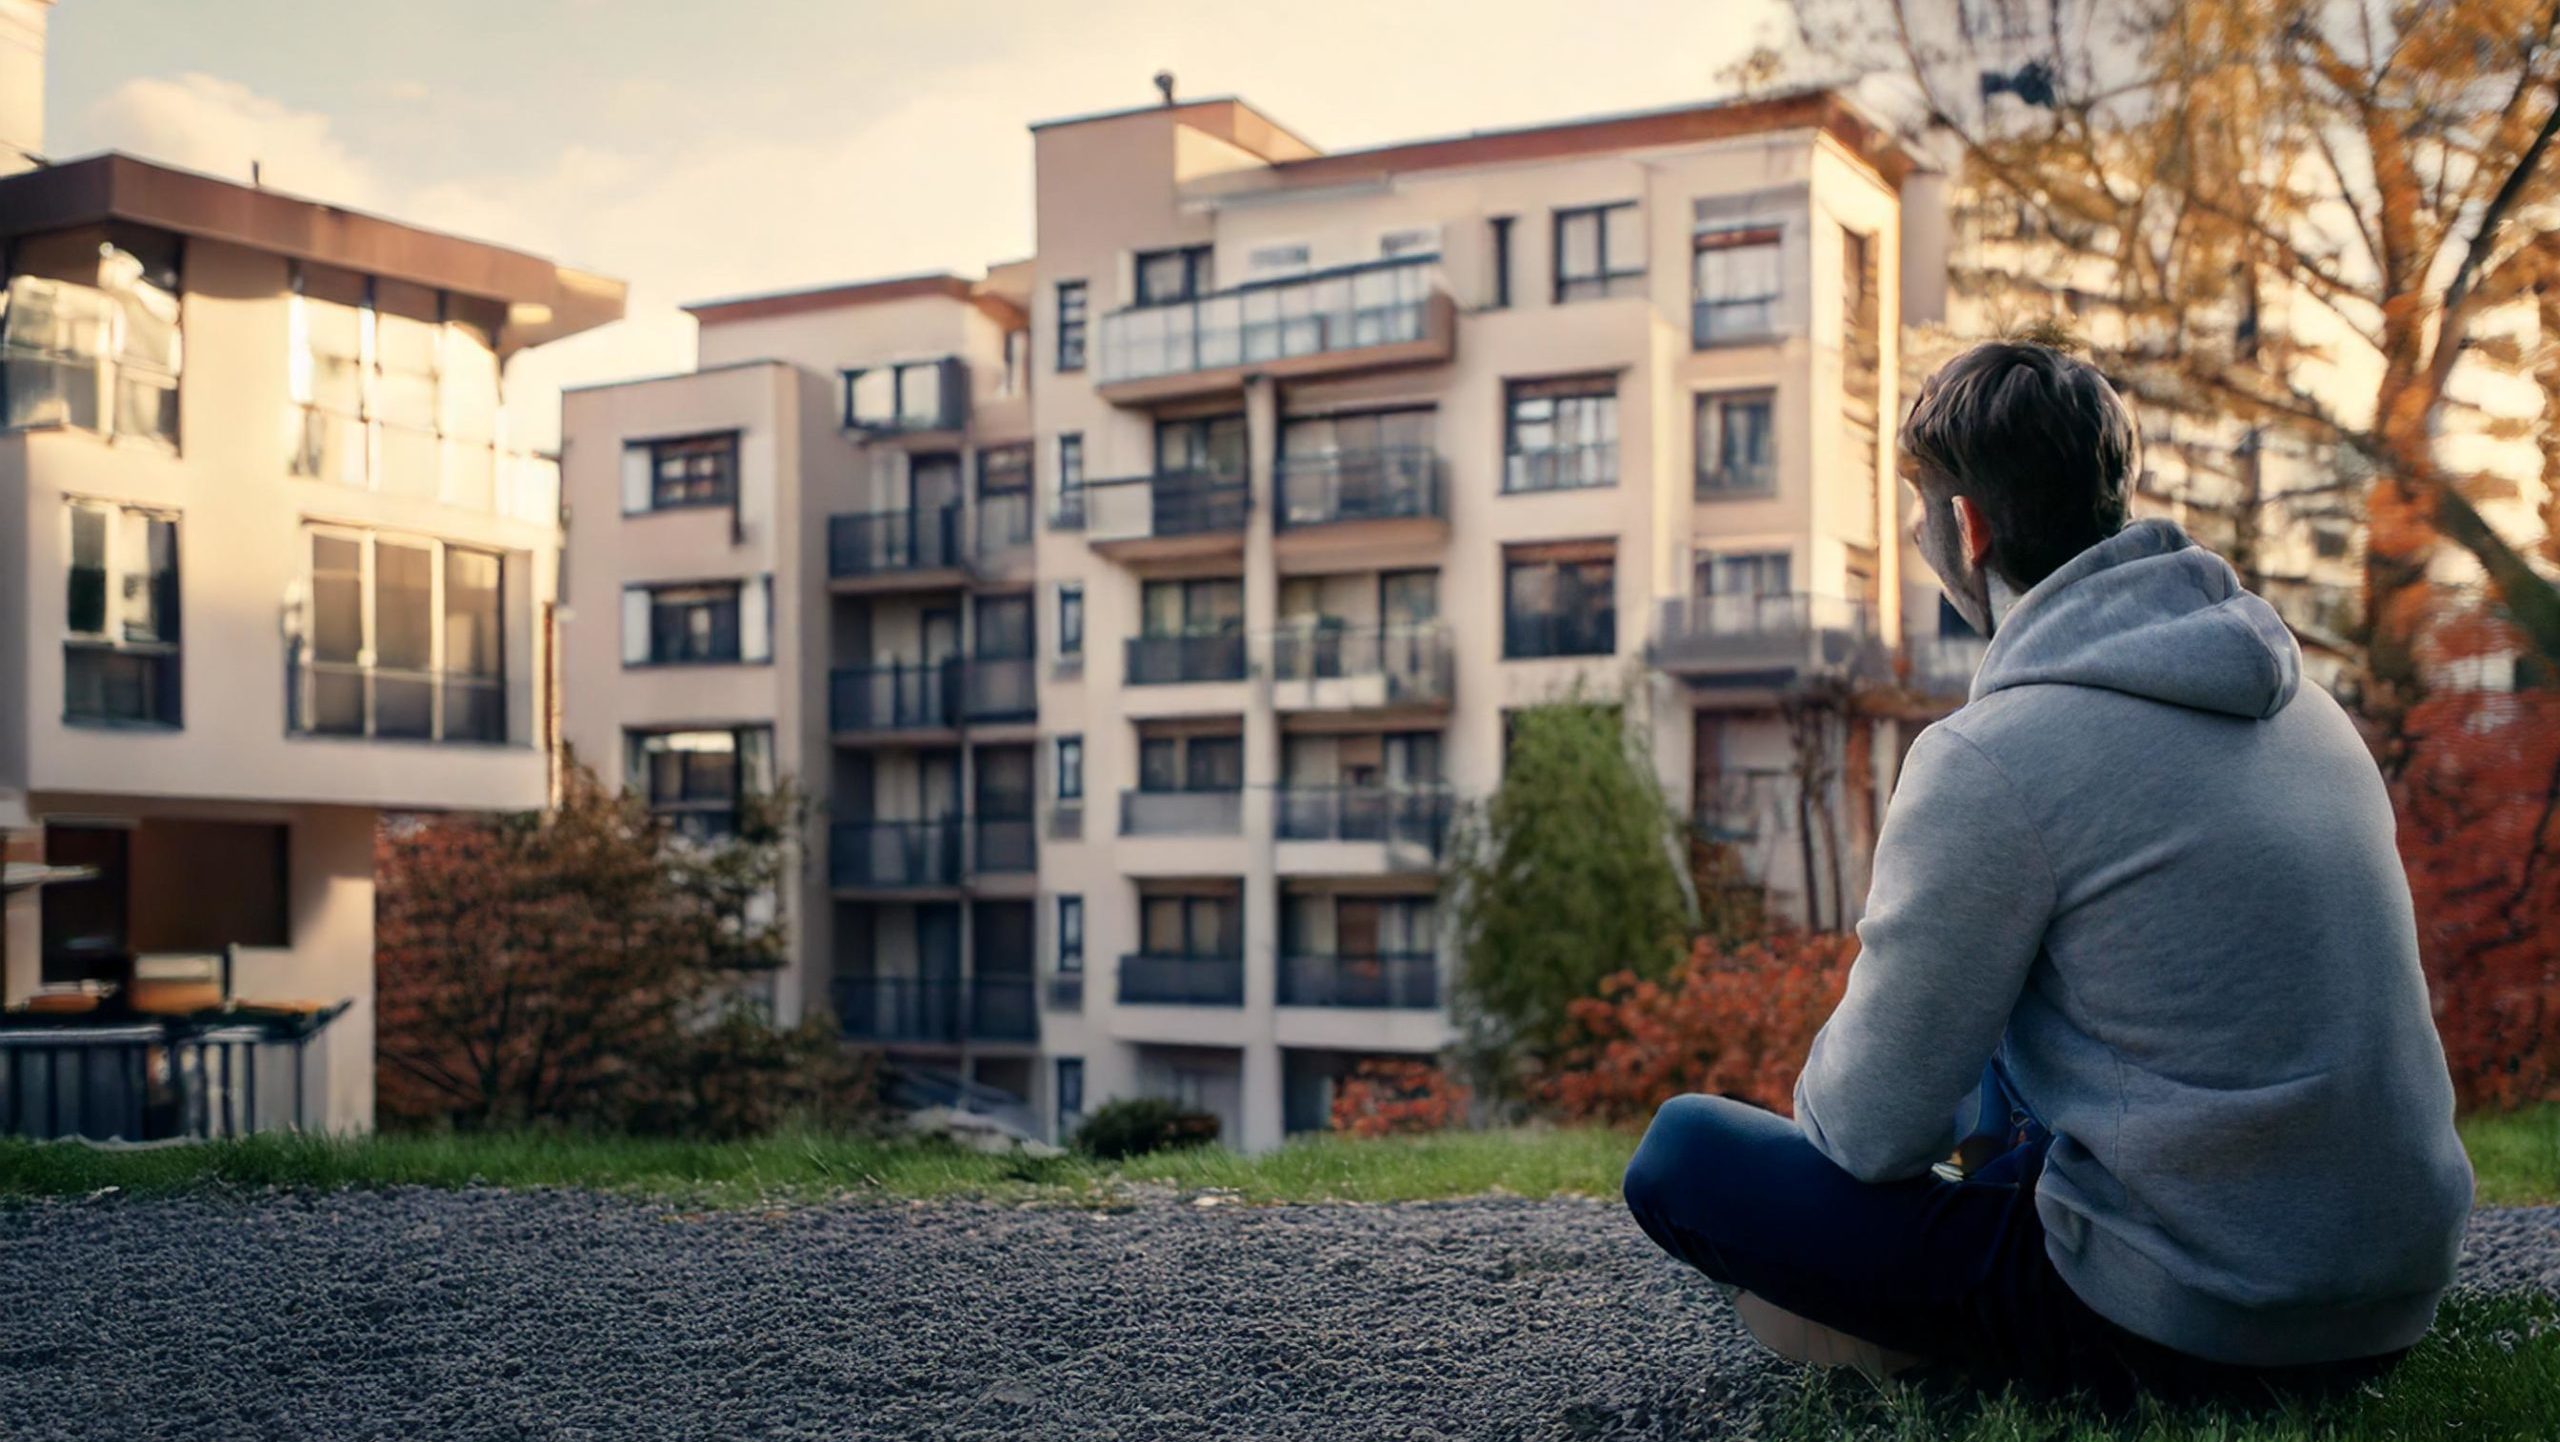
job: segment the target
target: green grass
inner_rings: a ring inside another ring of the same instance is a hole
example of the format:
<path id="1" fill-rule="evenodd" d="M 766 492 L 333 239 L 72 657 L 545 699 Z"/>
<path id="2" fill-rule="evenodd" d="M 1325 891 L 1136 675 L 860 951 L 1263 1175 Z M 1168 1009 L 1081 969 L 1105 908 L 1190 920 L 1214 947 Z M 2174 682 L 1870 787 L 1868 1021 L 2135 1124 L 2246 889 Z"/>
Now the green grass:
<path id="1" fill-rule="evenodd" d="M 2483 1114 L 2463 1120 L 2460 1128 L 2477 1175 L 2479 1200 L 2486 1205 L 2533 1205 L 2560 1202 L 2560 1102 L 2498 1114 Z"/>

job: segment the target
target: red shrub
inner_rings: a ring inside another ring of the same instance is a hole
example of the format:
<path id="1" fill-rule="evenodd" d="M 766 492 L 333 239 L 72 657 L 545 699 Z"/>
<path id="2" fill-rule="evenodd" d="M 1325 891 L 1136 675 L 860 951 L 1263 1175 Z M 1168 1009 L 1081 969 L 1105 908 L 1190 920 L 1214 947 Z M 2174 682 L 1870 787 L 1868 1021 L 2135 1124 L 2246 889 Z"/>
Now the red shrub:
<path id="1" fill-rule="evenodd" d="M 1470 1091 L 1432 1063 L 1408 1060 L 1364 1060 L 1337 1088 L 1331 1116 L 1332 1130 L 1354 1136 L 1369 1137 L 1437 1131 L 1464 1122 Z"/>
<path id="2" fill-rule="evenodd" d="M 1730 1095 L 1789 1114 L 1794 1083 L 1813 1037 L 1841 999 L 1857 944 L 1854 935 L 1780 931 L 1726 951 L 1702 937 L 1679 969 L 1659 984 L 1623 973 L 1604 984 L 1602 996 L 1574 1002 L 1571 1015 L 1587 1040 L 1571 1048 L 1542 1086 L 1547 1100 L 1568 1119 L 1610 1122 L 1642 1121 L 1671 1096 L 1692 1092 Z"/>

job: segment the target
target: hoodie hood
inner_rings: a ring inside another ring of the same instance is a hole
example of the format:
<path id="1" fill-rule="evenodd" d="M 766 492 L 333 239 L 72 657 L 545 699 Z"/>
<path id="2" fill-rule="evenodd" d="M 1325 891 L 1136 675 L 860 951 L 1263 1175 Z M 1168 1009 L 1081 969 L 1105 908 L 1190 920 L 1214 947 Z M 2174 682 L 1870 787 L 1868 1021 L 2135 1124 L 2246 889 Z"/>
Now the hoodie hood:
<path id="1" fill-rule="evenodd" d="M 2187 708 L 2255 719 L 2271 717 L 2290 700 L 2300 685 L 2300 647 L 2272 606 L 2243 587 L 2233 569 L 2219 556 L 2199 546 L 2171 521 L 2152 519 L 2137 522 L 2080 554 L 2024 594 L 2001 620 L 1970 690 L 1972 700 L 2015 686 L 2058 683 L 2103 688 Z"/>

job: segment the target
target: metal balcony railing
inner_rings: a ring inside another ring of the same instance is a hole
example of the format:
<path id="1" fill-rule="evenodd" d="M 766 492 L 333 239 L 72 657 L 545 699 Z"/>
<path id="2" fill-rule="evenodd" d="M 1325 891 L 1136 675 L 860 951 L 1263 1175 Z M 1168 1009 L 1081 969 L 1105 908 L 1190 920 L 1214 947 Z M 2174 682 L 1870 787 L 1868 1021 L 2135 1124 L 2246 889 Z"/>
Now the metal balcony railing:
<path id="1" fill-rule="evenodd" d="M 1307 683 L 1383 676 L 1386 701 L 1393 703 L 1441 702 L 1451 698 L 1455 669 L 1447 628 L 1437 621 L 1354 628 L 1326 619 L 1292 624 L 1274 632 L 1270 640 L 1274 681 Z M 1284 706 L 1299 698 L 1279 697 Z"/>
<path id="2" fill-rule="evenodd" d="M 1025 873 L 1035 870 L 1037 856 L 1036 823 L 1026 809 L 1018 814 L 983 816 L 975 818 L 971 865 L 973 873 Z"/>
<path id="3" fill-rule="evenodd" d="M 1453 793 L 1441 787 L 1284 786 L 1276 789 L 1273 824 L 1276 839 L 1287 841 L 1343 841 L 1388 843 L 1421 848 L 1436 858 L 1443 848 L 1455 805 Z"/>
<path id="4" fill-rule="evenodd" d="M 1098 378 L 1103 385 L 1417 341 L 1427 337 L 1430 299 L 1442 287 L 1436 256 L 1378 261 L 1238 287 L 1171 304 L 1126 309 L 1101 317 Z"/>
<path id="5" fill-rule="evenodd" d="M 369 737 L 377 739 L 502 744 L 509 740 L 507 683 L 502 677 L 311 660 L 289 665 L 289 729 L 296 734 Z"/>
<path id="6" fill-rule="evenodd" d="M 1128 836 L 1188 836 L 1235 835 L 1241 832 L 1241 789 L 1164 790 L 1131 789 L 1122 793 L 1121 835 Z"/>
<path id="7" fill-rule="evenodd" d="M 1418 446 L 1330 452 L 1280 457 L 1276 467 L 1276 522 L 1283 529 L 1339 522 L 1445 517 L 1444 461 L 1431 448 Z"/>
<path id="8" fill-rule="evenodd" d="M 139 1142 L 236 1136 L 260 1131 L 313 1129 L 326 1123 L 326 1092 L 307 1075 L 307 1047 L 337 1013 L 332 1011 L 305 1030 L 283 1036 L 261 1025 L 212 1025 L 154 1020 L 121 1024 L 50 1024 L 32 1020 L 0 1026 L 0 1134 L 33 1138 Z"/>
<path id="9" fill-rule="evenodd" d="M 830 673 L 830 728 L 839 733 L 950 728 L 959 723 L 962 661 L 953 658 L 934 662 L 897 661 L 879 665 L 838 669 Z"/>
<path id="10" fill-rule="evenodd" d="M 1368 955 L 1285 954 L 1279 959 L 1278 1004 L 1285 1006 L 1431 1010 L 1441 1005 L 1436 957 L 1427 951 Z"/>
<path id="11" fill-rule="evenodd" d="M 1125 644 L 1124 684 L 1136 685 L 1239 681 L 1246 677 L 1246 638 L 1240 630 L 1197 634 L 1145 635 L 1129 638 Z"/>
<path id="12" fill-rule="evenodd" d="M 1141 953 L 1122 956 L 1119 967 L 1118 998 L 1122 1004 L 1181 1004 L 1237 1007 L 1243 1004 L 1243 959 L 1238 955 L 1157 954 Z"/>
<path id="13" fill-rule="evenodd" d="M 1845 668 L 1857 664 L 1876 642 L 1873 608 L 1865 602 L 1803 593 L 1716 595 L 1663 601 L 1652 647 L 1653 663 L 1667 670 L 1693 672 L 1731 671 L 1770 672 Z"/>
<path id="14" fill-rule="evenodd" d="M 961 705 L 968 721 L 986 723 L 1030 720 L 1037 716 L 1037 677 L 1035 659 L 1027 657 L 978 657 L 966 659 L 961 666 Z"/>
<path id="15" fill-rule="evenodd" d="M 853 888 L 879 888 L 956 886 L 960 880 L 964 821 L 958 817 L 935 820 L 880 820 L 836 822 L 830 829 L 829 873 L 832 886 Z"/>
<path id="16" fill-rule="evenodd" d="M 1243 475 L 1221 471 L 1173 471 L 1088 481 L 1080 488 L 1081 527 L 1090 541 L 1107 542 L 1242 533 L 1247 526 L 1251 490 Z"/>
<path id="17" fill-rule="evenodd" d="M 1039 1037 L 1036 981 L 1028 975 L 975 976 L 967 983 L 969 1000 L 968 1033 L 975 1040 L 1030 1042 Z"/>
<path id="18" fill-rule="evenodd" d="M 1603 656 L 1613 654 L 1618 646 L 1615 607 L 1604 610 L 1540 611 L 1512 610 L 1505 618 L 1505 656 L 1509 659 L 1534 659 L 1577 656 Z"/>
<path id="19" fill-rule="evenodd" d="M 927 510 L 903 510 L 831 516 L 828 523 L 830 578 L 849 579 L 952 568 L 961 564 L 961 508 L 955 504 Z"/>
<path id="20" fill-rule="evenodd" d="M 957 1043 L 963 1032 L 961 985 L 957 980 L 856 975 L 835 977 L 831 984 L 831 997 L 842 1034 L 849 1039 L 877 1042 Z"/>
<path id="21" fill-rule="evenodd" d="M 1032 496 L 1027 490 L 981 495 L 975 508 L 971 552 L 972 563 L 982 567 L 997 564 L 1026 552 L 1032 544 Z"/>

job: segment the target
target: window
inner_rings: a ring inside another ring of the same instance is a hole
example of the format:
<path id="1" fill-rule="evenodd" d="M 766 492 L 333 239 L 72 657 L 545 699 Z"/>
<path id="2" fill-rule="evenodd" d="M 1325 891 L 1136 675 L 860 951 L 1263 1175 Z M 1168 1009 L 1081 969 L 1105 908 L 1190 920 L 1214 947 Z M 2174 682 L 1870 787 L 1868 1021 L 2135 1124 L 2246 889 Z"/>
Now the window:
<path id="1" fill-rule="evenodd" d="M 178 443 L 178 387 L 182 364 L 180 262 L 183 242 L 176 235 L 120 226 L 19 238 L 0 303 L 0 429 L 58 425 L 175 448 Z"/>
<path id="2" fill-rule="evenodd" d="M 770 788 L 771 737 L 766 727 L 745 727 L 721 730 L 634 732 L 628 736 L 627 786 L 645 799 L 653 813 L 665 818 L 678 833 L 702 841 L 733 835 L 736 829 L 740 798 Z"/>
<path id="3" fill-rule="evenodd" d="M 771 576 L 735 581 L 630 586 L 624 592 L 624 665 L 679 663 L 765 662 L 771 660 Z"/>
<path id="4" fill-rule="evenodd" d="M 1237 735 L 1175 735 L 1140 737 L 1140 790 L 1148 792 L 1234 792 L 1242 789 L 1242 738 Z"/>
<path id="5" fill-rule="evenodd" d="M 1189 580 L 1150 580 L 1142 584 L 1142 634 L 1148 636 L 1216 635 L 1234 634 L 1242 629 L 1244 608 L 1240 578 L 1206 578 Z"/>
<path id="6" fill-rule="evenodd" d="M 1766 339 L 1777 331 L 1777 308 L 1782 288 L 1780 232 L 1776 227 L 1757 226 L 1709 231 L 1696 236 L 1693 260 L 1693 344 L 1701 347 L 1726 341 Z"/>
<path id="7" fill-rule="evenodd" d="M 1170 304 L 1190 300 L 1213 290 L 1210 245 L 1197 245 L 1137 253 L 1135 261 L 1135 304 L 1142 307 Z"/>
<path id="8" fill-rule="evenodd" d="M 1027 327 L 1005 331 L 1002 343 L 1003 366 L 997 392 L 1000 397 L 1013 398 L 1027 394 L 1030 359 L 1031 335 Z"/>
<path id="9" fill-rule="evenodd" d="M 1598 376 L 1534 382 L 1513 382 L 1508 386 L 1503 489 L 1508 494 L 1606 486 L 1616 484 L 1618 427 L 1616 378 Z"/>
<path id="10" fill-rule="evenodd" d="M 989 660 L 1030 658 L 1035 654 L 1032 617 L 1033 597 L 1028 593 L 1009 595 L 982 595 L 975 598 L 973 612 L 976 657 Z"/>
<path id="11" fill-rule="evenodd" d="M 1791 556 L 1784 552 L 1723 555 L 1702 557 L 1697 561 L 1697 590 L 1701 597 L 1779 597 L 1791 593 Z"/>
<path id="12" fill-rule="evenodd" d="M 1032 535 L 1032 451 L 1028 444 L 982 448 L 978 453 L 977 551 L 984 557 L 1028 545 Z"/>
<path id="13" fill-rule="evenodd" d="M 299 733 L 445 741 L 506 742 L 510 725 L 503 634 L 506 557 L 429 539 L 316 529 L 311 532 L 307 613 L 295 638 L 293 730 Z"/>
<path id="14" fill-rule="evenodd" d="M 1612 654 L 1616 648 L 1614 558 L 1604 554 L 1585 554 L 1586 547 L 1559 547 L 1505 558 L 1505 656 L 1510 659 Z"/>
<path id="15" fill-rule="evenodd" d="M 1053 775 L 1055 798 L 1060 801 L 1079 801 L 1084 797 L 1082 735 L 1058 736 L 1054 743 Z"/>
<path id="16" fill-rule="evenodd" d="M 1162 476 L 1193 475 L 1238 481 L 1246 474 L 1246 420 L 1241 414 L 1161 421 L 1156 425 L 1156 473 Z"/>
<path id="17" fill-rule="evenodd" d="M 495 448 L 499 414 L 499 367 L 492 341 L 504 317 L 501 306 L 404 282 L 297 263 L 291 278 L 289 390 L 295 433 L 290 468 L 294 475 L 362 489 L 436 500 L 473 510 L 527 512 L 542 508 L 511 486 L 501 492 Z M 626 510 L 633 510 L 640 467 L 626 460 Z"/>
<path id="18" fill-rule="evenodd" d="M 64 673 L 64 719 L 70 722 L 175 726 L 182 724 L 177 521 L 166 515 L 91 502 L 74 502 L 67 508 L 70 533 Z"/>
<path id="19" fill-rule="evenodd" d="M 960 425 L 965 397 L 959 382 L 960 369 L 955 361 L 943 358 L 844 371 L 845 424 L 848 428 L 887 432 L 953 429 Z"/>
<path id="20" fill-rule="evenodd" d="M 1210 894 L 1162 894 L 1142 897 L 1142 954 L 1156 956 L 1229 957 L 1241 955 L 1241 909 L 1235 896 Z"/>
<path id="21" fill-rule="evenodd" d="M 1057 490 L 1052 524 L 1060 527 L 1075 528 L 1084 525 L 1085 504 L 1083 437 L 1079 432 L 1065 432 L 1057 436 Z"/>
<path id="22" fill-rule="evenodd" d="M 1087 287 L 1083 279 L 1057 282 L 1056 291 L 1056 344 L 1055 369 L 1060 372 L 1075 372 L 1085 369 L 1087 346 Z"/>
<path id="23" fill-rule="evenodd" d="M 1489 219 L 1491 247 L 1491 293 L 1490 308 L 1508 308 L 1512 303 L 1512 251 L 1514 216 L 1493 216 Z"/>
<path id="24" fill-rule="evenodd" d="M 1057 595 L 1058 618 L 1057 622 L 1058 652 L 1061 658 L 1080 658 L 1083 652 L 1084 638 L 1084 592 L 1081 582 L 1059 583 Z"/>
<path id="25" fill-rule="evenodd" d="M 1774 490 L 1775 470 L 1773 423 L 1774 391 L 1759 391 L 1698 396 L 1696 404 L 1695 487 L 1698 497 L 1765 495 Z"/>
<path id="26" fill-rule="evenodd" d="M 1084 1082 L 1084 1061 L 1079 1058 L 1059 1058 L 1055 1061 L 1057 1094 L 1058 1134 L 1062 1141 L 1083 1120 Z"/>
<path id="27" fill-rule="evenodd" d="M 732 504 L 736 497 L 740 434 L 731 432 L 631 443 L 625 447 L 624 514 Z"/>
<path id="28" fill-rule="evenodd" d="M 1645 273 L 1644 248 L 1640 213 L 1636 202 L 1628 201 L 1604 206 L 1557 210 L 1554 216 L 1554 298 L 1558 303 L 1641 293 Z"/>
<path id="29" fill-rule="evenodd" d="M 1084 904 L 1081 895 L 1061 895 L 1056 898 L 1057 937 L 1057 970 L 1064 972 L 1081 972 L 1084 961 Z"/>

